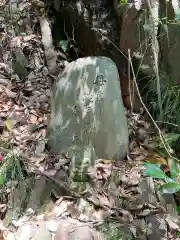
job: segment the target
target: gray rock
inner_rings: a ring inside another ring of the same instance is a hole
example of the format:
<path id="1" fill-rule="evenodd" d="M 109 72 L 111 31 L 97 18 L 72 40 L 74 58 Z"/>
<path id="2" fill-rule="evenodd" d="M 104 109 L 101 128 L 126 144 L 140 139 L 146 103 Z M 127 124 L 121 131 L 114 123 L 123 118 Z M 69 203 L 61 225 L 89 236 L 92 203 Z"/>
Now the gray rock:
<path id="1" fill-rule="evenodd" d="M 48 99 L 46 95 L 44 94 L 42 94 L 39 98 L 39 102 L 42 103 L 48 102 L 47 101 Z"/>
<path id="2" fill-rule="evenodd" d="M 128 131 L 124 108 L 121 95 L 120 84 L 117 68 L 113 61 L 105 57 L 88 57 L 78 59 L 75 61 L 70 63 L 60 75 L 54 88 L 51 112 L 51 117 L 48 132 L 48 145 L 54 153 L 68 152 L 71 147 L 75 148 L 78 146 L 85 147 L 91 144 L 95 150 L 96 158 L 113 159 L 123 159 L 126 153 L 128 144 Z"/>
<path id="3" fill-rule="evenodd" d="M 76 240 L 90 240 L 94 239 L 93 237 L 93 233 L 90 227 L 88 226 L 78 226 L 80 227 L 76 227 L 70 234 L 69 232 L 69 239 Z"/>
<path id="4" fill-rule="evenodd" d="M 48 228 L 44 225 L 42 225 L 36 233 L 33 239 L 31 240 L 41 240 L 39 239 L 47 240 L 51 240 L 52 239 L 51 234 L 48 230 Z"/>
<path id="5" fill-rule="evenodd" d="M 147 239 L 150 240 L 158 239 L 161 240 L 166 240 L 167 238 L 167 229 L 163 214 L 156 214 L 158 215 L 154 215 L 148 216 L 146 217 L 147 231 Z"/>

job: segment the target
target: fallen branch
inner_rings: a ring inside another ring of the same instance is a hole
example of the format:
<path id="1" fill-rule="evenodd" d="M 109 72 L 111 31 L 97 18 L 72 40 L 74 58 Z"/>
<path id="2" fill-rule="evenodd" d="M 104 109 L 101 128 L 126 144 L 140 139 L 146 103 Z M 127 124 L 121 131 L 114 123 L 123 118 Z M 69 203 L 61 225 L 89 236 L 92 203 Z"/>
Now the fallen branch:
<path id="1" fill-rule="evenodd" d="M 54 48 L 52 39 L 52 35 L 50 25 L 48 21 L 45 17 L 40 17 L 39 20 L 41 29 L 42 37 L 42 41 L 45 53 L 46 60 L 48 69 L 50 74 L 55 75 L 55 76 L 58 75 L 57 55 L 57 54 Z"/>
<path id="2" fill-rule="evenodd" d="M 56 180 L 56 179 L 51 176 L 50 176 L 44 172 L 39 169 L 35 164 L 31 163 L 31 159 L 26 155 L 24 153 L 20 152 L 20 155 L 23 159 L 26 164 L 34 168 L 36 172 L 37 171 L 40 175 L 42 175 L 51 180 L 60 188 L 68 194 L 66 195 L 72 195 L 72 193 L 68 190 L 66 186 L 63 185 L 65 185 L 64 182 Z M 76 197 L 75 195 L 74 197 Z"/>

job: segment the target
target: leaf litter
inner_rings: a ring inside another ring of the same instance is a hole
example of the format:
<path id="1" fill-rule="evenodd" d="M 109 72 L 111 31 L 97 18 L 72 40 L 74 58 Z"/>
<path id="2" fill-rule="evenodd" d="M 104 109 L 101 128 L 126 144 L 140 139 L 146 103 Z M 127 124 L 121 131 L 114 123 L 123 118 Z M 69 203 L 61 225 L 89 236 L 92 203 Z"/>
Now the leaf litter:
<path id="1" fill-rule="evenodd" d="M 0 240 L 15 240 L 17 236 L 18 240 L 43 239 L 80 239 L 86 235 L 86 239 L 107 239 L 105 233 L 101 231 L 101 227 L 108 223 L 120 229 L 126 227 L 130 229 L 128 233 L 138 239 L 145 235 L 151 240 L 153 235 L 149 235 L 147 225 L 162 221 L 161 227 L 152 229 L 153 234 L 159 234 L 159 239 L 178 239 L 175 234 L 180 231 L 179 227 L 178 218 L 172 218 L 171 213 L 157 196 L 156 198 L 154 182 L 144 176 L 144 162 L 166 164 L 166 160 L 155 153 L 155 147 L 153 142 L 151 125 L 145 120 L 142 114 L 131 114 L 128 110 L 126 114 L 128 120 L 130 137 L 129 152 L 126 161 L 122 162 L 117 166 L 110 160 L 98 159 L 93 167 L 89 168 L 88 173 L 91 183 L 81 192 L 68 190 L 68 171 L 70 160 L 65 156 L 56 156 L 46 150 L 46 129 L 50 111 L 51 88 L 53 76 L 67 64 L 64 60 L 58 59 L 58 55 L 53 47 L 50 27 L 46 18 L 40 18 L 41 33 L 35 33 L 31 27 L 35 25 L 34 20 L 44 7 L 44 2 L 38 1 L 23 1 L 20 5 L 20 15 L 25 13 L 34 12 L 32 19 L 28 19 L 32 24 L 21 23 L 24 27 L 24 34 L 16 36 L 9 31 L 9 23 L 5 20 L 4 32 L 1 36 L 1 46 L 3 50 L 0 61 L 0 160 L 3 165 L 4 157 L 14 149 L 22 158 L 25 164 L 28 175 L 35 174 L 34 184 L 30 190 L 38 196 L 31 195 L 26 207 L 36 198 L 45 198 L 44 192 L 48 187 L 52 190 L 44 209 L 42 208 L 41 199 L 37 209 L 29 208 L 14 216 L 9 210 L 11 206 L 8 199 L 16 190 L 12 187 L 5 189 L 1 188 L 0 207 L 0 218 L 4 221 L 0 221 Z M 0 7 L 6 10 L 8 6 L 6 1 L 0 1 Z M 14 201 L 17 202 L 23 197 L 21 196 Z M 22 204 L 17 203 L 17 209 Z M 49 31 L 48 39 L 45 37 Z M 39 207 L 41 211 L 37 214 Z M 146 234 L 143 229 L 147 229 Z"/>

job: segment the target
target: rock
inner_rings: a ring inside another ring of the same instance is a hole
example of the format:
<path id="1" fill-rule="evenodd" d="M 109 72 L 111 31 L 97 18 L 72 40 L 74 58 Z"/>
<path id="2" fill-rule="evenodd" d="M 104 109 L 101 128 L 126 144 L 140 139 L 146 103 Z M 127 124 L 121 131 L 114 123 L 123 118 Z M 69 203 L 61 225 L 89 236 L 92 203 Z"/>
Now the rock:
<path id="1" fill-rule="evenodd" d="M 15 239 L 24 240 L 28 240 L 32 239 L 32 237 L 35 231 L 36 231 L 31 224 L 24 224 L 26 225 L 22 225 L 18 230 L 15 235 Z"/>
<path id="2" fill-rule="evenodd" d="M 43 95 L 40 95 L 39 100 L 40 103 L 45 103 L 48 99 L 46 95 L 45 94 L 41 94 Z"/>
<path id="3" fill-rule="evenodd" d="M 167 238 L 167 227 L 164 219 L 165 219 L 163 214 L 159 214 L 155 215 L 147 216 L 146 218 L 147 230 L 148 228 L 146 235 L 147 233 L 147 239 L 152 240 L 157 239 L 162 240 L 166 240 Z"/>
<path id="4" fill-rule="evenodd" d="M 111 59 L 104 57 L 88 57 L 78 59 L 75 61 L 70 63 L 60 75 L 54 88 L 51 112 L 51 117 L 48 132 L 48 143 L 49 147 L 54 153 L 69 152 L 69 149 L 80 146 L 86 147 L 90 144 L 94 147 L 96 157 L 104 159 L 123 159 L 126 153 L 128 144 L 128 131 L 124 108 L 122 100 L 118 72 L 116 66 Z"/>
<path id="5" fill-rule="evenodd" d="M 90 240 L 94 239 L 92 230 L 91 229 L 89 226 L 78 226 L 78 227 L 74 229 L 75 230 L 70 233 L 69 234 L 69 239 L 76 240 L 74 239 L 83 240 Z"/>
<path id="6" fill-rule="evenodd" d="M 52 239 L 51 234 L 48 229 L 45 225 L 42 225 L 39 229 L 36 234 L 32 240 L 41 240 L 39 239 L 47 240 L 51 240 Z"/>

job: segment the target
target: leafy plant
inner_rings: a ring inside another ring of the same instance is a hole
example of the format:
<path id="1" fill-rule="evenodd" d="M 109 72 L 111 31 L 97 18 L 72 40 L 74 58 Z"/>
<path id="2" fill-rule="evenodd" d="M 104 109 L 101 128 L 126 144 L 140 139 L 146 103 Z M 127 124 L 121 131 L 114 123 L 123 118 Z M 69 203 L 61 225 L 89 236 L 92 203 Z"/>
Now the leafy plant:
<path id="1" fill-rule="evenodd" d="M 19 183 L 23 180 L 24 180 L 27 173 L 26 174 L 25 166 L 23 162 L 21 157 L 19 156 L 17 152 L 13 151 L 11 152 L 9 152 L 4 158 L 3 163 L 0 169 L 0 185 L 4 186 L 5 185 L 9 182 L 15 182 Z"/>
<path id="2" fill-rule="evenodd" d="M 122 5 L 128 4 L 128 0 L 120 0 L 119 4 Z"/>
<path id="3" fill-rule="evenodd" d="M 161 184 L 160 188 L 159 189 L 164 193 L 175 193 L 179 191 L 180 189 L 180 170 L 179 165 L 175 162 L 177 161 L 172 159 L 172 163 L 170 167 L 170 176 L 166 176 L 168 175 L 161 169 L 161 164 L 145 163 L 146 170 L 145 173 L 149 176 L 156 179 L 160 179 L 164 180 L 165 183 Z"/>
<path id="4" fill-rule="evenodd" d="M 173 147 L 175 143 L 179 140 L 180 136 L 180 134 L 176 133 L 166 133 L 168 134 L 164 134 L 164 137 L 166 141 L 170 147 Z M 162 142 L 159 138 L 160 137 L 156 138 L 156 144 L 157 148 L 164 149 L 164 146 Z"/>
<path id="5" fill-rule="evenodd" d="M 164 139 L 166 143 L 171 149 L 171 150 L 177 157 L 178 159 L 180 156 L 180 148 L 179 144 L 180 138 L 180 134 L 178 133 L 168 133 L 163 135 L 164 137 Z M 165 150 L 164 143 L 162 143 L 162 140 L 158 137 L 155 138 L 155 139 L 157 152 L 162 156 L 166 158 L 167 157 L 168 157 L 167 151 Z"/>
<path id="6" fill-rule="evenodd" d="M 62 49 L 65 53 L 68 47 L 68 41 L 66 40 L 61 40 L 60 42 L 59 40 L 59 45 Z"/>

